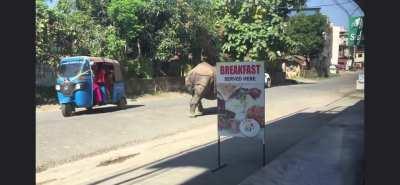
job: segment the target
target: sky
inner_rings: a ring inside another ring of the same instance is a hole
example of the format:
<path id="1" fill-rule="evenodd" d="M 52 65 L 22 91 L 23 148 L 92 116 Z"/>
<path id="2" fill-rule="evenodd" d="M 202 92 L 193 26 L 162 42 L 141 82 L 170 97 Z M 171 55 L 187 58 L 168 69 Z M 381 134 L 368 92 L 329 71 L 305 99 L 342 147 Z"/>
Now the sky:
<path id="1" fill-rule="evenodd" d="M 48 6 L 52 7 L 55 6 L 58 0 L 46 0 Z"/>
<path id="2" fill-rule="evenodd" d="M 334 0 L 307 0 L 306 6 L 311 7 L 320 7 L 321 9 L 321 13 L 327 15 L 329 19 L 334 25 L 343 27 L 347 29 L 348 25 L 348 16 L 344 10 L 342 9 L 337 5 L 336 5 Z M 358 6 L 353 0 L 336 0 L 350 13 L 352 13 Z M 362 16 L 363 14 L 362 10 L 360 9 L 359 9 L 354 12 L 353 16 Z M 49 1 L 51 0 L 45 0 L 47 1 L 49 6 L 54 6 L 55 4 L 58 0 L 52 0 L 52 2 Z"/>
<path id="3" fill-rule="evenodd" d="M 340 6 L 336 5 L 334 0 L 307 0 L 306 6 L 311 7 L 320 7 L 321 9 L 321 13 L 328 16 L 329 20 L 336 26 L 340 26 L 346 28 L 347 30 L 348 26 L 348 16 L 345 11 Z M 359 6 L 352 0 L 337 0 L 338 4 L 339 2 L 350 14 Z M 361 9 L 359 8 L 351 15 L 354 16 L 362 16 L 364 15 Z"/>

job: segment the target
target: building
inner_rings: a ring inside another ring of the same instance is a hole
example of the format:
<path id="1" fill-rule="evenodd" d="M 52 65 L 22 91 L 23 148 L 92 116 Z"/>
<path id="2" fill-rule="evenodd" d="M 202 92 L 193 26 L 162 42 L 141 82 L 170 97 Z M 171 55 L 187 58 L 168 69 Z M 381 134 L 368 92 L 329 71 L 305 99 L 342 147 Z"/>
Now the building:
<path id="1" fill-rule="evenodd" d="M 364 67 L 364 50 L 362 49 L 358 49 L 355 51 L 354 58 L 354 67 L 360 69 Z"/>
<path id="2" fill-rule="evenodd" d="M 348 34 L 347 30 L 346 30 L 343 28 L 341 28 L 341 30 L 339 34 L 339 40 L 340 38 L 339 47 L 339 58 L 350 58 L 351 56 L 351 51 L 347 44 L 347 40 Z"/>
<path id="3" fill-rule="evenodd" d="M 337 67 L 342 70 L 348 70 L 351 65 L 352 60 L 351 59 L 352 55 L 351 48 L 348 46 L 347 41 L 348 33 L 346 29 L 342 28 L 339 34 L 340 41 L 339 46 L 339 54 L 338 63 Z"/>
<path id="4" fill-rule="evenodd" d="M 335 68 L 339 63 L 339 49 L 342 42 L 343 44 L 343 39 L 341 39 L 340 34 L 340 33 L 344 31 L 344 29 L 338 26 L 336 26 L 332 23 L 330 23 L 328 27 L 325 31 L 323 35 L 324 35 L 324 46 L 322 51 L 318 58 L 312 61 L 313 65 L 317 70 L 320 76 L 328 76 L 328 70 L 331 68 Z"/>
<path id="5" fill-rule="evenodd" d="M 332 43 L 331 50 L 331 55 L 330 64 L 335 66 L 338 65 L 339 57 L 339 46 L 342 41 L 342 40 L 340 37 L 340 33 L 342 30 L 342 28 L 338 26 L 333 25 L 333 23 L 330 24 L 331 34 L 331 45 Z"/>

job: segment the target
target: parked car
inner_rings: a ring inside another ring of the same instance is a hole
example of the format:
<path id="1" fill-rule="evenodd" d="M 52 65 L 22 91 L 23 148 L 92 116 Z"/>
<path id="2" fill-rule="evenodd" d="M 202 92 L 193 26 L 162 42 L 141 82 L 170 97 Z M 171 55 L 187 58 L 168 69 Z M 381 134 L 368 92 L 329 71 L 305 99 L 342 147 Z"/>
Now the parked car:
<path id="1" fill-rule="evenodd" d="M 271 86 L 271 79 L 269 74 L 267 73 L 265 73 L 265 86 L 268 88 L 272 87 Z"/>
<path id="2" fill-rule="evenodd" d="M 358 81 L 362 83 L 364 83 L 364 73 L 360 73 L 358 76 Z"/>

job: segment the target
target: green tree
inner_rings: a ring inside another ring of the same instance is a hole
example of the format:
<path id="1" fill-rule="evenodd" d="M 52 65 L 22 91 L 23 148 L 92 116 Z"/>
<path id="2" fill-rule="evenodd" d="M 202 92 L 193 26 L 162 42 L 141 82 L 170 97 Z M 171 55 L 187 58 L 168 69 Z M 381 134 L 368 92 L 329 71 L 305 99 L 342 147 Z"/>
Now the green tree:
<path id="1" fill-rule="evenodd" d="M 37 62 L 49 64 L 54 66 L 58 61 L 61 56 L 70 48 L 71 44 L 67 42 L 67 38 L 64 32 L 64 18 L 63 14 L 55 9 L 50 9 L 47 5 L 44 0 L 36 0 L 36 22 L 35 20 L 36 28 L 36 38 L 35 42 L 36 48 L 36 58 Z"/>
<path id="2" fill-rule="evenodd" d="M 157 49 L 157 59 L 166 60 L 179 52 L 182 56 L 186 56 L 190 53 L 200 56 L 201 50 L 203 49 L 202 38 L 207 33 L 212 35 L 215 31 L 213 26 L 215 17 L 212 13 L 212 5 L 211 1 L 191 0 L 193 1 L 176 1 L 170 4 L 169 8 L 170 16 L 167 24 L 163 28 L 158 31 L 157 36 L 159 43 Z"/>
<path id="3" fill-rule="evenodd" d="M 37 60 L 54 64 L 64 55 L 91 55 L 111 57 L 124 62 L 133 61 L 135 68 L 135 73 L 148 77 L 153 73 L 149 71 L 163 61 L 167 61 L 172 58 L 180 60 L 179 65 L 196 65 L 200 60 L 202 55 L 212 62 L 218 61 L 220 53 L 228 55 L 232 58 L 241 60 L 245 59 L 268 60 L 272 61 L 279 56 L 279 50 L 282 55 L 295 44 L 286 32 L 286 19 L 289 8 L 304 4 L 304 0 L 183 0 L 64 0 L 59 0 L 56 8 L 49 8 L 43 0 L 37 0 L 36 37 Z"/>
<path id="4" fill-rule="evenodd" d="M 256 1 L 252 0 L 238 0 L 234 1 L 226 0 L 220 0 L 215 3 L 216 7 L 216 11 L 220 18 L 216 24 L 222 38 L 222 51 L 232 59 L 235 60 L 266 60 L 272 61 L 289 49 L 293 44 L 293 42 L 285 31 L 286 24 L 285 19 L 290 7 L 294 7 L 299 5 L 298 2 L 304 4 L 305 1 L 283 0 L 260 0 Z"/>
<path id="5" fill-rule="evenodd" d="M 43 0 L 37 0 L 36 3 L 36 53 L 37 61 L 55 65 L 61 57 L 68 55 L 90 55 L 112 57 L 121 60 L 124 54 L 123 52 L 125 41 L 117 36 L 116 28 L 110 25 L 104 26 L 99 23 L 100 21 L 90 15 L 90 11 L 84 11 L 81 6 L 79 10 L 74 0 L 60 0 L 55 8 L 49 8 Z"/>
<path id="6" fill-rule="evenodd" d="M 44 0 L 36 0 L 36 19 L 35 23 L 36 29 L 36 38 L 35 43 L 36 57 L 36 61 L 38 62 L 42 62 L 47 60 L 48 58 L 48 48 L 47 44 L 48 40 L 47 29 L 48 16 L 47 14 L 48 8 Z"/>
<path id="7" fill-rule="evenodd" d="M 139 36 L 144 26 L 142 22 L 140 22 L 138 17 L 139 11 L 143 10 L 145 2 L 141 0 L 112 0 L 107 8 L 108 15 L 110 16 L 113 25 L 115 25 L 118 31 L 120 36 L 126 40 L 127 44 L 130 48 L 135 48 L 136 44 L 136 49 L 137 57 L 140 58 L 141 56 L 141 48 Z"/>
<path id="8" fill-rule="evenodd" d="M 322 51 L 324 43 L 323 32 L 327 29 L 328 25 L 327 18 L 326 16 L 319 13 L 314 15 L 310 15 L 300 14 L 289 19 L 288 30 L 287 32 L 291 39 L 297 43 L 291 49 L 291 54 L 297 54 L 302 55 L 308 58 L 312 57 L 316 57 Z"/>
<path id="9" fill-rule="evenodd" d="M 211 1 L 194 0 L 190 1 L 175 0 L 162 0 L 160 1 L 152 0 L 145 3 L 141 6 L 140 10 L 135 12 L 138 21 L 142 27 L 140 31 L 138 31 L 136 36 L 137 46 L 137 50 L 140 51 L 140 56 L 145 60 L 152 64 L 150 65 L 158 66 L 160 61 L 167 61 L 173 58 L 178 59 L 182 65 L 188 64 L 189 60 L 188 59 L 190 54 L 197 56 L 195 58 L 199 60 L 201 52 L 204 47 L 204 35 L 213 35 L 213 28 L 215 17 L 212 13 L 212 5 Z M 136 61 L 139 63 L 144 63 L 141 61 Z"/>

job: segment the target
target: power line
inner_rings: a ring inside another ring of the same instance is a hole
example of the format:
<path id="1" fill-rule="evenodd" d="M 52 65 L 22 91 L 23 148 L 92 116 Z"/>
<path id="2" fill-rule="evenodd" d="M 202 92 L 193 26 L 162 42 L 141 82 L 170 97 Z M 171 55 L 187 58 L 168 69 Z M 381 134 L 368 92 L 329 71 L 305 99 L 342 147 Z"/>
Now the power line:
<path id="1" fill-rule="evenodd" d="M 338 6 L 343 10 L 344 10 L 346 14 L 350 17 L 351 15 L 346 8 L 343 7 L 342 4 L 340 4 L 337 0 L 333 0 L 337 6 Z"/>
<path id="2" fill-rule="evenodd" d="M 314 8 L 318 8 L 328 6 L 342 6 L 340 5 L 352 3 L 354 2 L 351 0 L 349 1 L 344 2 L 329 4 L 313 5 L 312 7 L 300 8 L 290 8 L 292 10 L 297 10 Z M 282 8 L 287 8 L 289 7 L 279 7 Z"/>
<path id="3" fill-rule="evenodd" d="M 360 8 L 358 5 L 351 13 L 352 16 L 355 12 L 358 12 L 356 11 L 361 9 Z"/>
<path id="4" fill-rule="evenodd" d="M 324 4 L 318 5 L 314 5 L 315 7 L 328 6 L 333 6 L 340 5 L 338 6 L 345 4 L 353 3 L 353 1 L 349 1 L 345 2 L 341 2 L 330 4 Z"/>

